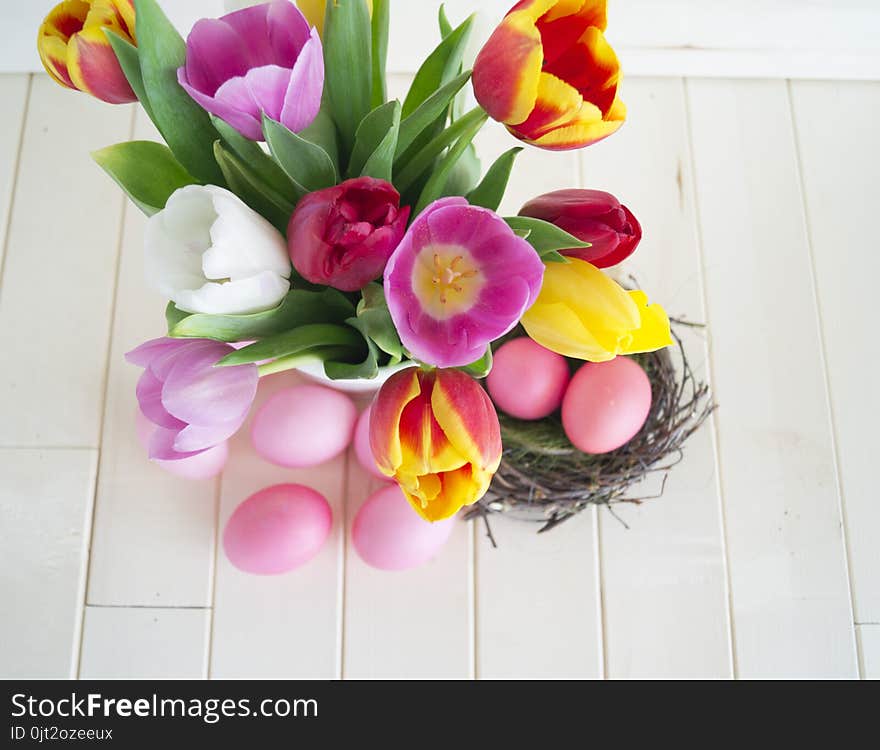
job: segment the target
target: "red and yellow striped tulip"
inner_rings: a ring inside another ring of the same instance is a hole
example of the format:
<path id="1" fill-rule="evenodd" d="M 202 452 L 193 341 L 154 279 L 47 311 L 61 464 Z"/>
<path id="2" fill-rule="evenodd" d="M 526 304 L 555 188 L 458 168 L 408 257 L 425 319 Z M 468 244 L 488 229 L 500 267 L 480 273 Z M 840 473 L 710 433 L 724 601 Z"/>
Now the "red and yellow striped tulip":
<path id="1" fill-rule="evenodd" d="M 603 36 L 606 25 L 606 0 L 521 0 L 511 10 L 478 55 L 473 72 L 473 84 L 477 100 L 493 119 L 505 124 L 513 135 L 530 144 L 550 150 L 566 150 L 584 147 L 613 134 L 625 121 L 626 109 L 616 93 L 621 75 L 617 57 Z"/>
<path id="2" fill-rule="evenodd" d="M 521 323 L 531 338 L 546 348 L 566 356 L 593 362 L 611 361 L 618 356 L 654 351 L 672 344 L 670 322 L 663 308 L 657 304 L 650 304 L 644 291 L 627 291 L 604 273 L 586 261 L 570 257 L 569 263 L 549 263 L 546 268 L 542 290 L 535 304 L 522 316 Z"/>
<path id="3" fill-rule="evenodd" d="M 414 367 L 395 374 L 383 386 L 373 403 L 370 424 L 370 443 L 378 468 L 386 475 L 394 478 L 417 513 L 426 520 L 432 522 L 450 518 L 463 507 L 475 503 L 485 494 L 500 463 L 502 447 L 499 422 L 494 407 L 484 389 L 468 375 L 455 369 L 425 370 Z"/>
<path id="4" fill-rule="evenodd" d="M 65 0 L 50 12 L 40 27 L 37 42 L 40 58 L 46 70 L 55 81 L 66 87 L 88 93 L 108 103 L 117 104 L 132 102 L 137 99 L 103 30 L 110 30 L 135 45 L 135 13 L 132 0 Z"/>

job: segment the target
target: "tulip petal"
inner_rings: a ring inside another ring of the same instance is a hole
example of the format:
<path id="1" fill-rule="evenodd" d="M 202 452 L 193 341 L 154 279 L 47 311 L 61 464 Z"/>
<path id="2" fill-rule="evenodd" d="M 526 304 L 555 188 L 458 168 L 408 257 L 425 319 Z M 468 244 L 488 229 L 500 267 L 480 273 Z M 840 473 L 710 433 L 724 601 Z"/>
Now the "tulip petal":
<path id="1" fill-rule="evenodd" d="M 310 37 L 303 47 L 294 65 L 284 97 L 283 107 L 280 111 L 280 122 L 292 132 L 299 133 L 310 125 L 317 117 L 321 104 L 325 75 L 323 49 L 317 30 L 313 29 Z"/>
<path id="2" fill-rule="evenodd" d="M 663 308 L 658 304 L 649 304 L 647 296 L 642 290 L 636 290 L 629 293 L 633 300 L 640 309 L 641 317 L 641 324 L 639 329 L 633 332 L 631 340 L 625 351 L 620 354 L 631 354 L 655 351 L 674 344 L 669 319 Z"/>
<path id="3" fill-rule="evenodd" d="M 394 476 L 402 464 L 403 456 L 398 426 L 403 412 L 407 405 L 421 394 L 421 388 L 418 376 L 418 368 L 414 367 L 395 374 L 385 383 L 373 404 L 370 420 L 370 443 L 378 468 L 388 476 Z"/>
<path id="4" fill-rule="evenodd" d="M 228 422 L 221 422 L 207 426 L 189 425 L 180 430 L 174 439 L 173 448 L 176 452 L 183 453 L 200 452 L 214 447 L 226 441 L 238 431 L 244 421 L 244 417 Z"/>
<path id="5" fill-rule="evenodd" d="M 172 416 L 162 404 L 161 397 L 163 383 L 148 368 L 142 374 L 137 383 L 136 394 L 141 411 L 146 418 L 156 425 L 173 430 L 179 430 L 186 426 L 186 423 Z"/>
<path id="6" fill-rule="evenodd" d="M 471 466 L 467 465 L 456 470 L 437 474 L 426 475 L 417 479 L 413 488 L 401 485 L 404 495 L 418 514 L 428 522 L 438 522 L 453 517 L 461 508 L 472 504 L 481 498 L 488 487 L 474 480 L 474 473 Z"/>
<path id="7" fill-rule="evenodd" d="M 578 43 L 568 48 L 551 63 L 545 63 L 545 70 L 562 79 L 577 89 L 585 100 L 597 106 L 603 114 L 607 115 L 615 99 L 620 78 L 620 66 L 616 54 L 598 28 L 590 27 L 581 37 Z"/>
<path id="8" fill-rule="evenodd" d="M 266 66 L 251 68 L 244 78 L 250 98 L 256 106 L 258 112 L 264 113 L 272 119 L 277 121 L 280 117 L 284 102 L 285 94 L 289 87 L 292 70 L 275 65 L 266 65 Z"/>
<path id="9" fill-rule="evenodd" d="M 148 456 L 151 460 L 168 461 L 173 461 L 185 459 L 201 453 L 203 451 L 187 452 L 181 452 L 175 449 L 174 445 L 178 435 L 178 430 L 168 430 L 160 427 L 155 430 L 150 439 L 148 449 Z"/>
<path id="10" fill-rule="evenodd" d="M 478 102 L 493 119 L 511 125 L 519 124 L 526 120 L 533 108 L 538 94 L 539 80 L 543 62 L 543 53 L 541 37 L 529 13 L 525 11 L 515 11 L 508 15 L 491 36 L 480 52 L 475 63 L 473 75 L 474 92 Z"/>
<path id="11" fill-rule="evenodd" d="M 236 28 L 225 19 L 200 19 L 193 27 L 187 39 L 187 51 L 185 69 L 187 82 L 195 89 L 207 96 L 215 96 L 219 88 L 229 79 L 243 77 L 252 65 L 251 53 L 245 41 Z"/>
<path id="12" fill-rule="evenodd" d="M 38 51 L 44 67 L 51 77 L 58 83 L 64 86 L 75 90 L 76 88 L 70 77 L 67 64 L 68 52 L 67 43 L 56 36 L 44 35 L 42 28 L 38 40 Z"/>
<path id="13" fill-rule="evenodd" d="M 254 141 L 263 140 L 262 128 L 258 109 L 242 76 L 229 80 L 218 91 L 216 96 L 206 95 L 190 84 L 184 67 L 178 68 L 178 82 L 197 103 L 208 112 L 222 119 L 247 138 Z M 223 98 L 219 96 L 222 90 Z M 243 108 L 236 106 L 243 104 Z"/>
<path id="14" fill-rule="evenodd" d="M 574 116 L 580 112 L 584 101 L 577 89 L 550 73 L 541 72 L 537 96 L 533 110 L 524 122 L 516 126 L 517 134 L 529 140 L 535 140 L 556 127 L 571 121 Z"/>
<path id="15" fill-rule="evenodd" d="M 431 408 L 437 422 L 454 448 L 470 462 L 485 470 L 494 472 L 500 463 L 502 447 L 499 422 L 494 407 L 484 389 L 475 385 L 473 379 L 459 370 L 445 371 L 435 382 L 431 396 Z"/>
<path id="16" fill-rule="evenodd" d="M 117 58 L 104 32 L 103 26 L 87 27 L 73 36 L 68 44 L 68 52 L 67 63 L 69 76 L 75 87 L 111 104 L 119 104 L 138 101 L 121 68 Z"/>
<path id="17" fill-rule="evenodd" d="M 157 357 L 177 350 L 193 342 L 181 339 L 159 338 L 144 343 L 125 354 L 125 359 L 130 363 L 145 368 L 149 367 L 152 361 Z"/>
<path id="18" fill-rule="evenodd" d="M 216 343 L 184 358 L 180 356 L 164 380 L 162 395 L 162 404 L 170 414 L 189 424 L 206 426 L 237 422 L 236 429 L 243 422 L 255 395 L 259 376 L 255 365 L 244 365 L 229 367 L 212 367 L 223 357 L 234 350 L 228 345 Z M 226 439 L 227 435 L 214 443 Z"/>
<path id="19" fill-rule="evenodd" d="M 589 27 L 596 27 L 603 32 L 607 26 L 606 0 L 590 0 L 586 2 L 575 0 L 561 0 L 556 7 L 542 17 L 537 23 L 543 41 L 545 66 L 552 65 L 560 56 L 580 39 Z M 571 9 L 576 5 L 580 6 L 577 11 Z"/>
<path id="20" fill-rule="evenodd" d="M 588 102 L 584 102 L 581 111 L 571 123 L 562 125 L 534 140 L 524 139 L 535 146 L 549 150 L 568 150 L 581 148 L 595 143 L 615 133 L 623 124 L 626 115 L 626 111 L 623 103 L 617 100 L 609 113 L 609 119 L 601 119 L 599 111 L 596 107 Z M 519 135 L 514 129 L 510 129 L 514 135 Z"/>
<path id="21" fill-rule="evenodd" d="M 265 271 L 252 276 L 222 283 L 209 282 L 196 289 L 177 289 L 171 297 L 177 307 L 184 312 L 201 313 L 212 315 L 247 315 L 265 311 L 277 307 L 290 290 L 290 282 L 273 271 Z"/>
<path id="22" fill-rule="evenodd" d="M 310 39 L 311 31 L 310 25 L 303 13 L 297 10 L 296 6 L 286 0 L 276 0 L 269 5 L 266 20 L 269 39 L 275 56 L 273 62 L 290 67 Z"/>
<path id="23" fill-rule="evenodd" d="M 434 376 L 420 376 L 422 391 L 419 396 L 408 403 L 401 415 L 398 428 L 402 455 L 402 461 L 399 471 L 404 474 L 418 476 L 445 472 L 460 468 L 471 460 L 458 452 L 449 440 L 432 412 L 432 404 L 429 392 L 424 392 L 431 387 L 428 379 Z"/>
<path id="24" fill-rule="evenodd" d="M 543 304 L 539 302 L 523 317 L 522 324 L 529 336 L 540 345 L 561 355 L 592 362 L 602 362 L 614 359 L 615 355 L 599 342 L 574 311 L 562 304 Z"/>

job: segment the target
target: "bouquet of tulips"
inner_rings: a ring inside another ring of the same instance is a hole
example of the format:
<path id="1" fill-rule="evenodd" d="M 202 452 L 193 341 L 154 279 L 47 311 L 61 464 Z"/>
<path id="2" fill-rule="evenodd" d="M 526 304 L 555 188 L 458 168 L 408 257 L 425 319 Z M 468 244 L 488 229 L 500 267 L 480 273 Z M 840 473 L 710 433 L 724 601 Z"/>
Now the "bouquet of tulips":
<path id="1" fill-rule="evenodd" d="M 520 325 L 533 340 L 559 354 L 595 363 L 670 345 L 670 320 L 642 291 L 626 291 L 601 270 L 624 260 L 638 245 L 639 223 L 610 194 L 570 189 L 535 198 L 516 217 L 497 214 L 520 147 L 509 149 L 481 175 L 471 142 L 489 118 L 503 123 L 512 137 L 534 148 L 556 150 L 584 148 L 616 132 L 626 117 L 618 92 L 619 64 L 605 38 L 606 0 L 522 0 L 509 11 L 469 68 L 463 64 L 472 18 L 454 27 L 440 9 L 440 43 L 428 54 L 403 101 L 387 99 L 385 74 L 391 0 L 278 0 L 197 23 L 184 42 L 154 0 L 67 0 L 53 9 L 40 29 L 38 46 L 45 66 L 56 82 L 114 104 L 139 101 L 168 145 L 139 141 L 116 144 L 94 153 L 95 159 L 149 218 L 145 240 L 146 279 L 167 302 L 167 336 L 143 344 L 126 356 L 144 370 L 136 391 L 142 414 L 154 425 L 148 455 L 163 462 L 192 458 L 225 441 L 241 427 L 252 405 L 259 378 L 320 360 L 328 379 L 374 378 L 394 367 L 373 402 L 369 440 L 378 468 L 397 481 L 415 510 L 428 521 L 444 520 L 485 495 L 503 454 L 498 416 L 480 381 L 492 366 L 492 344 Z M 468 84 L 479 104 L 462 112 Z"/>

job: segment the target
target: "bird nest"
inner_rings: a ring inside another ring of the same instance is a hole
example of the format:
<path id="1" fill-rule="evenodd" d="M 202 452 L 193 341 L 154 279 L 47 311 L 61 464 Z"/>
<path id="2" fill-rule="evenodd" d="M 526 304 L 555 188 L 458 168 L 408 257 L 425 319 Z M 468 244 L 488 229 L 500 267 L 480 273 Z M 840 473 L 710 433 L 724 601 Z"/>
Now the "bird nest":
<path id="1" fill-rule="evenodd" d="M 498 514 L 540 524 L 539 533 L 549 531 L 591 506 L 602 505 L 612 510 L 615 503 L 639 503 L 662 496 L 668 474 L 683 458 L 683 447 L 688 439 L 708 418 L 716 407 L 708 385 L 695 376 L 679 333 L 683 327 L 696 328 L 694 324 L 677 320 L 673 334 L 678 346 L 633 357 L 646 371 L 652 386 L 652 407 L 644 427 L 628 444 L 605 455 L 588 455 L 575 448 L 565 435 L 559 413 L 538 421 L 522 421 L 500 414 L 504 451 L 500 467 L 487 494 L 468 514 L 468 518 L 484 518 L 490 539 L 494 543 L 488 518 Z M 661 477 L 659 493 L 641 497 L 633 490 L 650 475 Z"/>

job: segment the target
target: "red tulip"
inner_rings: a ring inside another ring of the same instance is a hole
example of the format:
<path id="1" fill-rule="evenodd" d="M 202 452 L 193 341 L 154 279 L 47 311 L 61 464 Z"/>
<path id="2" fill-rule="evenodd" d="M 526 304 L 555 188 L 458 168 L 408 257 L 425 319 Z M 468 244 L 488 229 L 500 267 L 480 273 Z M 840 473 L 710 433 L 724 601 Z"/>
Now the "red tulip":
<path id="1" fill-rule="evenodd" d="M 405 234 L 410 208 L 400 206 L 400 195 L 389 182 L 368 177 L 359 177 L 330 188 L 308 194 L 299 203 L 288 227 L 288 245 L 292 262 L 297 271 L 310 282 L 329 286 L 347 292 L 357 291 L 382 275 L 388 260 Z"/>
<path id="2" fill-rule="evenodd" d="M 642 237 L 642 229 L 635 216 L 610 193 L 596 190 L 567 189 L 548 193 L 530 201 L 520 210 L 520 215 L 545 220 L 566 231 L 582 241 L 591 243 L 590 247 L 561 251 L 565 255 L 579 258 L 599 268 L 605 268 L 619 264 L 634 253 Z"/>

